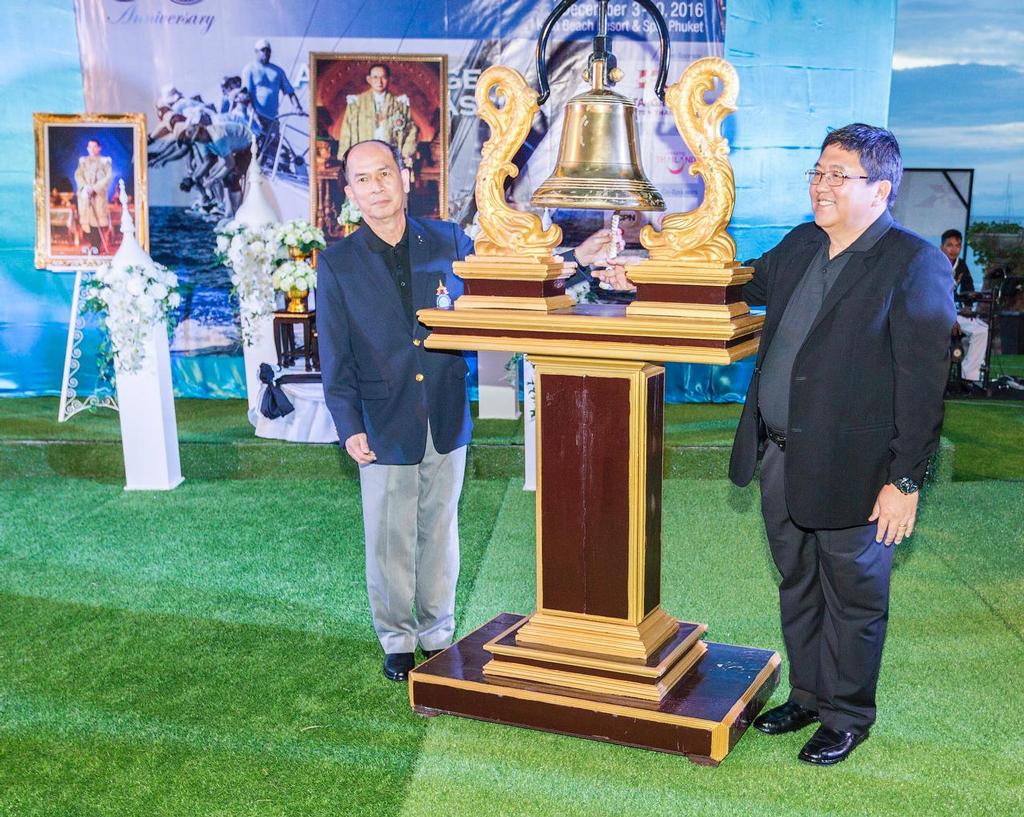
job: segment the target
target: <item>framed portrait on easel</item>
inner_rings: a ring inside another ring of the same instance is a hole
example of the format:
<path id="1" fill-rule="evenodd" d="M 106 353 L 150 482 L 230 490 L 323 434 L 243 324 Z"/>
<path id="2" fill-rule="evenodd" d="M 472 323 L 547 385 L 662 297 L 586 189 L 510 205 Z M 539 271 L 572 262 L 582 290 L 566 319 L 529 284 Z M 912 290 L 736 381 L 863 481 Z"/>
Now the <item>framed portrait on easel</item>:
<path id="1" fill-rule="evenodd" d="M 380 139 L 395 147 L 411 177 L 408 208 L 410 215 L 444 219 L 448 214 L 447 187 L 448 157 L 447 55 L 346 54 L 310 53 L 311 139 L 312 168 L 311 193 L 311 221 L 322 229 L 329 242 L 342 238 L 354 229 L 358 217 L 346 204 L 341 159 L 351 145 L 369 139 Z"/>
<path id="2" fill-rule="evenodd" d="M 118 197 L 119 181 L 124 181 L 138 239 L 148 252 L 149 246 L 146 194 L 146 127 L 144 114 L 65 114 L 35 113 L 33 117 L 36 155 L 35 188 L 36 237 L 35 246 L 35 266 L 40 269 L 71 270 L 100 266 L 115 254 L 121 242 L 122 205 Z"/>

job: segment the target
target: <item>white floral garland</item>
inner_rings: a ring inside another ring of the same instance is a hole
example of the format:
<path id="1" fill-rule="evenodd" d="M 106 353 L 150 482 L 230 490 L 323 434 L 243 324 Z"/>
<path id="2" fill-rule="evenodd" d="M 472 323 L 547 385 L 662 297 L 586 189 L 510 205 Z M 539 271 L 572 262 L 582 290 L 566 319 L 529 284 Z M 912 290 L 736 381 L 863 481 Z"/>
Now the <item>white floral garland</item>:
<path id="1" fill-rule="evenodd" d="M 177 276 L 162 265 L 143 266 L 135 265 L 117 269 L 108 263 L 98 269 L 87 283 L 87 309 L 105 314 L 103 320 L 109 337 L 117 372 L 131 374 L 141 370 L 146 357 L 146 346 L 156 326 L 166 330 L 169 313 L 181 304 Z"/>
<path id="2" fill-rule="evenodd" d="M 218 259 L 229 268 L 231 281 L 239 301 L 241 331 L 244 344 L 251 346 L 254 342 L 260 323 L 274 312 L 276 305 L 274 288 L 270 280 L 276 264 L 288 256 L 279 239 L 279 226 L 274 224 L 267 224 L 260 227 L 239 226 L 219 232 L 217 236 L 217 249 Z"/>

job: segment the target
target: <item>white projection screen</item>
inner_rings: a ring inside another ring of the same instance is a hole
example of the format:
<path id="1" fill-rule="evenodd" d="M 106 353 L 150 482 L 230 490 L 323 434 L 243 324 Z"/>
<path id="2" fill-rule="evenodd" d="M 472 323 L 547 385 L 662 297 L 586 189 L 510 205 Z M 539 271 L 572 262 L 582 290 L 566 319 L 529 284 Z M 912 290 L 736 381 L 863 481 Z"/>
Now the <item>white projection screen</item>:
<path id="1" fill-rule="evenodd" d="M 974 169 L 944 169 L 906 168 L 904 172 L 897 199 L 893 207 L 893 215 L 899 223 L 935 244 L 946 229 L 956 228 L 966 235 L 969 222 Z"/>

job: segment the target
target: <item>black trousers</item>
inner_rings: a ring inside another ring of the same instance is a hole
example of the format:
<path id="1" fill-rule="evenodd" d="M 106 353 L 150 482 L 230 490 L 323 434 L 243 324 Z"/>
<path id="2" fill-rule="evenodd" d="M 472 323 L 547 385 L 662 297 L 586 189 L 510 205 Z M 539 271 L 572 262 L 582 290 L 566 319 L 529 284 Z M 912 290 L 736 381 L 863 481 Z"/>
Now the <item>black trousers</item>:
<path id="1" fill-rule="evenodd" d="M 818 711 L 823 726 L 863 734 L 874 722 L 876 714 L 875 695 L 887 625 L 890 576 L 894 548 L 875 542 L 876 524 L 836 530 L 810 530 L 797 526 L 789 516 L 785 497 L 784 452 L 769 441 L 761 465 L 762 514 L 773 559 L 781 575 L 779 589 L 782 630 L 789 662 L 790 700 L 803 707 Z"/>

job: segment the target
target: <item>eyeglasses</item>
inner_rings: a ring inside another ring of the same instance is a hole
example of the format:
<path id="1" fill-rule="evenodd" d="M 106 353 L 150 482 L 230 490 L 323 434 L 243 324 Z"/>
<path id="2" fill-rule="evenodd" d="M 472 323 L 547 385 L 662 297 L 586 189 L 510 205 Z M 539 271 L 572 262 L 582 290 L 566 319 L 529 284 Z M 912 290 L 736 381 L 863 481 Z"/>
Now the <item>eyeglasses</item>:
<path id="1" fill-rule="evenodd" d="M 841 187 L 847 179 L 868 179 L 871 177 L 862 175 L 857 176 L 848 175 L 840 171 L 832 170 L 825 172 L 816 169 L 806 170 L 804 175 L 808 183 L 814 185 L 819 183 L 823 176 L 828 186 L 833 187 Z"/>

